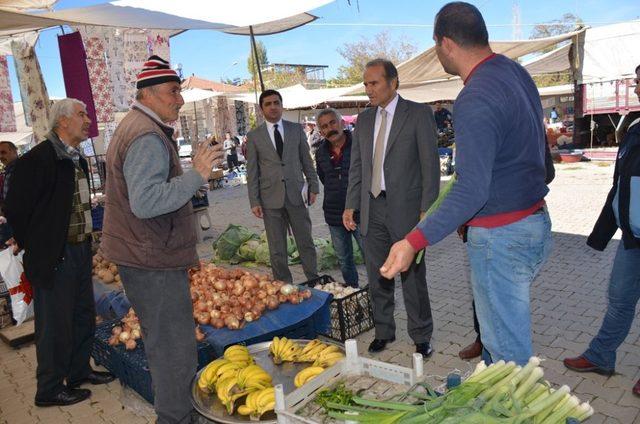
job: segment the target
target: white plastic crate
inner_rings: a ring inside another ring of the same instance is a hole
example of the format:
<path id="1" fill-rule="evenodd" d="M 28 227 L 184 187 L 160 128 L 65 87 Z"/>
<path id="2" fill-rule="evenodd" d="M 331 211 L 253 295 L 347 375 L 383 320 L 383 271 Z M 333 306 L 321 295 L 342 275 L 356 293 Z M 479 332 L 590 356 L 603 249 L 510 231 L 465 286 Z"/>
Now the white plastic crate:
<path id="1" fill-rule="evenodd" d="M 282 385 L 275 385 L 276 404 L 275 409 L 278 424 L 295 424 L 299 423 L 314 424 L 319 424 L 308 418 L 296 415 L 296 411 L 315 399 L 314 393 L 323 388 L 340 376 L 359 375 L 364 375 L 406 386 L 408 389 L 423 378 L 424 372 L 422 355 L 418 353 L 413 353 L 413 369 L 358 356 L 356 340 L 350 339 L 345 342 L 346 358 L 325 371 L 301 387 L 285 396 Z"/>

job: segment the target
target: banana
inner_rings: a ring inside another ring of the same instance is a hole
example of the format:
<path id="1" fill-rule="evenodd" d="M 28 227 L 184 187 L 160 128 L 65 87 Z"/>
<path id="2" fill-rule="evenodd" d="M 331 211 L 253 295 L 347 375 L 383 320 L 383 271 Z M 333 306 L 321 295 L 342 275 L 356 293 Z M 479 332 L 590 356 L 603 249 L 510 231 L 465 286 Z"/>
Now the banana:
<path id="1" fill-rule="evenodd" d="M 231 362 L 235 362 L 244 363 L 245 365 L 249 365 L 253 363 L 253 359 L 250 354 L 246 346 L 238 345 L 234 345 L 227 348 L 224 353 L 223 357 Z"/>
<path id="2" fill-rule="evenodd" d="M 216 375 L 219 380 L 220 376 L 228 372 L 229 371 L 238 371 L 244 368 L 244 364 L 236 362 L 229 362 L 220 366 L 216 371 Z"/>
<path id="3" fill-rule="evenodd" d="M 324 368 L 317 366 L 311 366 L 302 370 L 296 375 L 294 379 L 294 383 L 296 387 L 300 387 L 313 378 L 324 371 Z"/>
<path id="4" fill-rule="evenodd" d="M 334 345 L 327 345 L 319 354 L 320 358 L 321 357 L 324 355 L 335 352 L 341 352 L 340 348 L 338 346 Z"/>
<path id="5" fill-rule="evenodd" d="M 240 415 L 250 415 L 254 410 L 249 407 L 250 406 L 244 405 L 240 405 L 237 410 Z"/>
<path id="6" fill-rule="evenodd" d="M 311 349 L 307 350 L 304 354 L 300 355 L 299 360 L 301 362 L 314 362 L 319 354 L 325 349 L 328 345 L 318 341 Z"/>
<path id="7" fill-rule="evenodd" d="M 208 364 L 202 372 L 198 381 L 198 385 L 202 390 L 206 392 L 210 392 L 211 388 L 215 383 L 217 379 L 217 371 L 220 367 L 229 362 L 225 359 L 217 359 Z"/>
<path id="8" fill-rule="evenodd" d="M 305 354 L 311 350 L 319 344 L 323 344 L 320 340 L 316 339 L 313 340 L 306 344 L 302 350 L 302 353 Z"/>
<path id="9" fill-rule="evenodd" d="M 251 365 L 241 370 L 238 375 L 238 386 L 240 389 L 251 388 L 257 388 L 265 386 L 270 386 L 272 379 L 271 377 L 264 369 L 257 365 Z"/>
<path id="10" fill-rule="evenodd" d="M 336 363 L 344 358 L 344 354 L 340 352 L 334 352 L 321 356 L 313 363 L 313 366 L 319 366 L 324 368 L 328 368 L 332 366 Z"/>

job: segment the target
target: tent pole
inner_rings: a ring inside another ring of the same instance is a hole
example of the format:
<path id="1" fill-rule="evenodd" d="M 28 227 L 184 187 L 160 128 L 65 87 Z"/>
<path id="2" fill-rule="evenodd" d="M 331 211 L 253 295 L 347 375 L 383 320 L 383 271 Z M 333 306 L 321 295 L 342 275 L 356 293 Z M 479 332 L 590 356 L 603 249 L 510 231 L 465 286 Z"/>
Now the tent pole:
<path id="1" fill-rule="evenodd" d="M 249 26 L 252 48 L 254 56 L 254 66 L 256 66 L 258 75 L 260 81 L 261 91 L 265 91 L 265 88 L 261 71 L 261 68 L 258 55 L 257 50 L 253 28 L 252 26 Z"/>

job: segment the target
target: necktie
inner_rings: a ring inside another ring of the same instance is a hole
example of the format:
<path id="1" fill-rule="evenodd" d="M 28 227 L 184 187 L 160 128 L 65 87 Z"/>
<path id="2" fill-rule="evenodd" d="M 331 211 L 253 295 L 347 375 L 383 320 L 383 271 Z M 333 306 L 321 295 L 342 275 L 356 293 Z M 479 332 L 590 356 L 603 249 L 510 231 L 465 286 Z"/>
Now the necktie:
<path id="1" fill-rule="evenodd" d="M 278 129 L 278 124 L 274 124 L 274 138 L 277 152 L 280 158 L 282 159 L 283 149 L 283 140 L 280 132 Z"/>
<path id="2" fill-rule="evenodd" d="M 381 109 L 381 121 L 377 137 L 376 137 L 374 154 L 373 159 L 373 165 L 371 187 L 371 193 L 376 199 L 381 192 L 382 172 L 384 153 L 384 142 L 386 134 L 387 114 L 386 110 Z"/>

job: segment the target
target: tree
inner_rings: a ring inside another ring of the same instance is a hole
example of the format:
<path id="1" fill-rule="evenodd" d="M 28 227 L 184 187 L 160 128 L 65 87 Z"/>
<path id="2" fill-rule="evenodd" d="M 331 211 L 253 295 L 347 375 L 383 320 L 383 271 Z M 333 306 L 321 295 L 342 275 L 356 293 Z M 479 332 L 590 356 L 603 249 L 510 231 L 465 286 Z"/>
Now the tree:
<path id="1" fill-rule="evenodd" d="M 261 41 L 256 41 L 256 48 L 257 54 L 261 67 L 263 67 L 269 63 L 267 55 L 266 47 L 264 45 Z M 247 68 L 252 78 L 258 78 L 257 69 L 254 65 L 254 57 L 253 48 L 250 48 L 247 63 Z"/>
<path id="2" fill-rule="evenodd" d="M 535 25 L 529 39 L 545 38 L 559 35 L 576 30 L 584 25 L 582 20 L 578 17 L 570 13 L 565 13 L 561 18 L 550 21 L 546 23 Z M 571 83 L 572 79 L 570 71 L 565 71 L 534 76 L 533 79 L 539 87 L 551 86 Z M 543 50 L 542 53 L 547 53 L 559 47 L 563 43 L 559 43 Z"/>
<path id="3" fill-rule="evenodd" d="M 361 82 L 366 63 L 371 60 L 379 57 L 388 59 L 396 65 L 412 57 L 417 52 L 417 47 L 404 37 L 401 37 L 395 40 L 391 37 L 388 31 L 382 31 L 371 38 L 363 37 L 358 41 L 347 43 L 337 49 L 338 53 L 346 60 L 347 65 L 339 67 L 339 72 L 338 77 L 330 82 L 331 85 L 343 85 L 354 84 Z"/>

